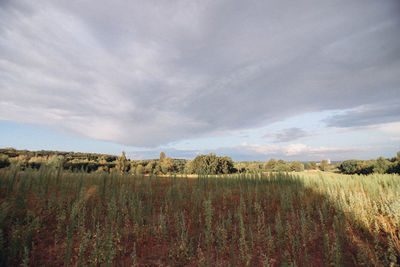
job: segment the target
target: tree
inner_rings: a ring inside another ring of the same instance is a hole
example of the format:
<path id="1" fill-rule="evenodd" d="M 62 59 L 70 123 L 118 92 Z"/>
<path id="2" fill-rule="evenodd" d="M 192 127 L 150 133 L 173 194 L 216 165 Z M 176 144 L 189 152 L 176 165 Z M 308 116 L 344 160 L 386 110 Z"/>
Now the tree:
<path id="1" fill-rule="evenodd" d="M 374 162 L 368 161 L 370 162 L 364 161 L 359 161 L 357 164 L 356 168 L 355 173 L 360 174 L 361 174 L 365 175 L 370 174 L 374 172 Z"/>
<path id="2" fill-rule="evenodd" d="M 291 168 L 289 164 L 282 160 L 278 160 L 277 164 L 276 165 L 273 170 L 273 171 L 280 172 L 290 172 L 291 170 Z"/>
<path id="3" fill-rule="evenodd" d="M 10 164 L 9 157 L 6 155 L 0 155 L 0 168 L 8 167 Z"/>
<path id="4" fill-rule="evenodd" d="M 149 161 L 146 166 L 145 168 L 145 172 L 148 173 L 153 173 L 153 168 L 154 168 L 156 164 L 157 163 L 153 161 Z"/>
<path id="5" fill-rule="evenodd" d="M 311 161 L 310 164 L 310 165 L 312 169 L 316 169 L 317 167 L 317 165 L 315 161 Z"/>
<path id="6" fill-rule="evenodd" d="M 48 163 L 48 166 L 52 167 L 50 168 L 59 169 L 63 169 L 63 168 L 65 161 L 66 161 L 64 156 L 60 155 L 53 157 L 52 158 Z"/>
<path id="7" fill-rule="evenodd" d="M 166 174 L 169 172 L 175 171 L 174 170 L 174 162 L 172 158 L 168 157 L 166 157 L 164 152 L 161 152 L 160 154 L 160 158 L 158 164 L 160 169 L 162 173 Z"/>
<path id="8" fill-rule="evenodd" d="M 145 169 L 144 169 L 143 165 L 139 164 L 136 168 L 136 175 L 140 176 L 144 174 L 145 173 Z"/>
<path id="9" fill-rule="evenodd" d="M 174 169 L 177 173 L 181 173 L 182 174 L 184 172 L 185 166 L 187 162 L 187 160 L 181 159 L 173 159 Z"/>
<path id="10" fill-rule="evenodd" d="M 157 164 L 153 170 L 153 174 L 157 174 L 156 175 L 160 174 L 161 171 L 162 173 L 160 165 Z"/>
<path id="11" fill-rule="evenodd" d="M 120 156 L 117 160 L 116 169 L 121 173 L 127 172 L 129 167 L 129 163 L 127 159 L 126 160 L 126 155 L 124 151 L 123 150 L 121 157 Z"/>
<path id="12" fill-rule="evenodd" d="M 184 173 L 186 174 L 190 174 L 195 173 L 193 167 L 194 163 L 193 165 L 193 160 L 189 160 L 186 164 L 184 168 Z"/>
<path id="13" fill-rule="evenodd" d="M 355 174 L 357 169 L 358 161 L 356 160 L 345 160 L 338 167 L 340 172 L 346 174 Z"/>
<path id="14" fill-rule="evenodd" d="M 385 158 L 381 157 L 379 157 L 376 161 L 375 167 L 374 168 L 374 172 L 382 174 L 387 172 L 389 168 L 389 163 Z"/>
<path id="15" fill-rule="evenodd" d="M 159 160 L 160 158 L 160 162 L 162 162 L 165 158 L 166 157 L 164 152 L 161 152 L 160 155 Z"/>
<path id="16" fill-rule="evenodd" d="M 135 164 L 131 164 L 130 166 L 129 173 L 135 175 L 136 175 L 136 165 Z"/>
<path id="17" fill-rule="evenodd" d="M 161 161 L 160 159 L 160 166 L 163 173 L 165 174 L 169 172 L 172 172 L 174 169 L 174 163 L 172 159 L 168 157 L 169 158 L 165 158 Z"/>
<path id="18" fill-rule="evenodd" d="M 323 171 L 327 171 L 328 169 L 328 167 L 329 165 L 327 160 L 322 160 L 319 166 L 320 170 Z"/>
<path id="19" fill-rule="evenodd" d="M 305 163 L 304 164 L 304 169 L 308 170 L 311 169 L 312 169 L 311 164 L 307 162 Z"/>
<path id="20" fill-rule="evenodd" d="M 272 171 L 275 167 L 277 163 L 275 159 L 273 158 L 270 159 L 265 163 L 263 167 L 264 167 L 264 170 L 268 171 Z"/>
<path id="21" fill-rule="evenodd" d="M 387 171 L 387 173 L 391 173 L 391 174 L 393 173 L 400 174 L 400 161 L 398 162 L 396 162 L 392 164 L 389 167 Z"/>
<path id="22" fill-rule="evenodd" d="M 233 173 L 235 170 L 232 159 L 229 157 L 219 157 L 212 153 L 207 155 L 202 155 L 196 156 L 196 158 L 189 162 L 185 168 L 185 172 L 199 174 L 224 174 Z"/>
<path id="23" fill-rule="evenodd" d="M 301 162 L 297 161 L 293 161 L 290 165 L 291 172 L 292 171 L 299 172 L 304 171 L 304 166 Z"/>

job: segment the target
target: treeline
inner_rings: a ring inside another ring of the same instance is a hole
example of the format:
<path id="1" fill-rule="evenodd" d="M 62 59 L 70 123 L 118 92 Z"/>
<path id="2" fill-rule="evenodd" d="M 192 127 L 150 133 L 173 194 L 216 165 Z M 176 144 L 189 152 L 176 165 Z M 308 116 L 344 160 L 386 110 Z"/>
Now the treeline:
<path id="1" fill-rule="evenodd" d="M 139 175 L 150 174 L 160 175 L 165 174 L 201 174 L 205 175 L 218 174 L 247 173 L 253 173 L 269 171 L 304 171 L 304 165 L 300 162 L 286 162 L 282 160 L 277 161 L 272 159 L 267 162 L 235 162 L 229 157 L 218 156 L 212 153 L 207 155 L 200 155 L 191 160 L 167 158 L 164 152 L 161 152 L 159 159 L 141 160 L 133 160 L 127 159 L 124 151 L 121 156 L 87 153 L 83 153 L 52 151 L 36 151 L 18 150 L 11 148 L 7 149 L 0 149 L 0 168 L 11 166 L 17 167 L 23 170 L 27 168 L 39 169 L 42 166 L 73 171 L 98 172 L 114 172 L 127 173 Z"/>
<path id="2" fill-rule="evenodd" d="M 272 158 L 265 162 L 259 161 L 243 161 L 235 162 L 229 157 L 218 156 L 214 154 L 200 155 L 191 160 L 179 159 L 174 159 L 167 157 L 163 151 L 158 159 L 144 160 L 133 160 L 127 159 L 124 151 L 121 156 L 90 153 L 83 153 L 52 151 L 38 151 L 18 150 L 11 148 L 0 149 L 0 168 L 11 166 L 19 168 L 23 170 L 27 168 L 38 169 L 43 166 L 72 171 L 99 172 L 114 172 L 127 173 L 139 175 L 150 174 L 160 175 L 164 174 L 168 175 L 179 174 L 221 174 L 244 173 L 277 172 L 300 172 L 305 170 L 314 171 L 318 170 L 336 172 L 347 174 L 395 173 L 400 173 L 400 152 L 397 153 L 397 157 L 389 159 L 381 157 L 375 160 L 346 160 L 340 163 L 331 163 L 325 159 L 318 163 L 314 161 L 308 162 L 293 161 L 288 162 L 281 159 L 277 160 Z"/>
<path id="3" fill-rule="evenodd" d="M 395 173 L 400 174 L 400 150 L 395 157 L 390 159 L 386 159 L 382 157 L 375 159 L 365 161 L 361 160 L 346 160 L 341 163 L 338 168 L 341 173 L 348 174 L 361 174 L 365 175 L 375 173 L 383 174 L 386 173 L 390 174 Z"/>
<path id="4" fill-rule="evenodd" d="M 0 149 L 0 168 L 11 166 L 17 167 L 23 170 L 27 168 L 38 169 L 43 166 L 73 171 L 98 172 L 114 172 L 129 173 L 141 175 L 146 174 L 162 174 L 183 173 L 187 160 L 181 159 L 172 159 L 168 157 L 162 152 L 159 159 L 149 160 L 131 160 L 127 159 L 124 151 L 121 156 L 90 153 L 63 152 L 57 151 L 36 151 L 18 150 L 11 148 L 6 149 Z"/>
<path id="5" fill-rule="evenodd" d="M 118 157 L 113 155 L 89 153 L 64 152 L 58 151 L 48 151 L 44 150 L 38 151 L 18 150 L 11 148 L 7 148 L 5 149 L 0 149 L 0 168 L 10 166 L 17 166 L 22 169 L 30 168 L 34 169 L 38 169 L 43 166 L 58 168 L 63 168 L 67 170 L 78 171 L 84 170 L 90 172 L 100 169 L 109 170 L 115 168 Z"/>
<path id="6" fill-rule="evenodd" d="M 318 163 L 314 161 L 308 162 L 293 161 L 289 162 L 285 161 L 281 159 L 277 160 L 272 158 L 265 162 L 259 161 L 251 162 L 245 161 L 235 162 L 235 168 L 241 173 L 246 173 L 269 172 L 300 172 L 305 170 L 310 171 L 318 171 L 316 170 L 325 171 L 333 171 L 337 170 L 338 164 L 331 164 L 328 160 L 323 160 Z"/>

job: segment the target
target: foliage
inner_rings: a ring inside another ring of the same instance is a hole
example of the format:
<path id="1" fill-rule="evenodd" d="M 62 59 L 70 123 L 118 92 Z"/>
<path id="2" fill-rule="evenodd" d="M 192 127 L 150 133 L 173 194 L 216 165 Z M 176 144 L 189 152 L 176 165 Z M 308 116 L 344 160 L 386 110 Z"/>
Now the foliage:
<path id="1" fill-rule="evenodd" d="M 139 164 L 136 168 L 136 172 L 135 170 L 136 175 L 140 176 L 144 174 L 145 174 L 145 167 L 144 169 L 143 165 Z"/>
<path id="2" fill-rule="evenodd" d="M 387 171 L 387 173 L 392 174 L 400 174 L 400 159 L 399 162 L 396 162 L 390 165 Z"/>
<path id="3" fill-rule="evenodd" d="M 10 164 L 9 157 L 6 155 L 1 155 L 0 153 L 0 168 L 8 167 Z"/>
<path id="4" fill-rule="evenodd" d="M 329 165 L 327 160 L 322 160 L 319 166 L 320 170 L 323 171 L 327 171 L 328 169 L 328 165 Z"/>
<path id="5" fill-rule="evenodd" d="M 341 172 L 345 174 L 355 174 L 357 169 L 358 161 L 356 160 L 344 160 L 339 166 L 340 173 Z"/>
<path id="6" fill-rule="evenodd" d="M 126 155 L 124 151 L 123 150 L 121 157 L 120 156 L 117 160 L 116 167 L 117 171 L 119 171 L 121 173 L 127 172 L 129 169 L 129 163 L 127 159 L 126 160 Z"/>
<path id="7" fill-rule="evenodd" d="M 16 167 L 22 170 L 29 168 L 36 169 L 43 167 L 50 167 L 56 169 L 70 170 L 75 172 L 80 171 L 109 173 L 115 171 L 122 173 L 126 173 L 137 174 L 137 166 L 141 165 L 138 171 L 140 175 L 144 174 L 149 175 L 154 174 L 158 175 L 165 174 L 194 174 L 198 173 L 205 174 L 220 174 L 241 173 L 254 174 L 262 172 L 288 172 L 293 171 L 300 172 L 304 169 L 308 170 L 317 168 L 317 164 L 313 161 L 304 163 L 296 162 L 287 162 L 281 159 L 277 160 L 271 158 L 267 162 L 255 161 L 244 161 L 234 162 L 228 157 L 217 157 L 215 154 L 203 155 L 191 161 L 183 159 L 174 159 L 167 157 L 164 152 L 160 152 L 160 159 L 140 160 L 133 160 L 127 159 L 124 151 L 120 157 L 109 155 L 90 153 L 62 152 L 58 151 L 36 151 L 18 150 L 11 148 L 0 149 L 0 169 L 12 166 Z M 381 157 L 376 160 L 346 160 L 339 164 L 330 164 L 324 159 L 319 165 L 319 169 L 323 171 L 338 171 L 345 174 L 397 173 L 399 174 L 400 150 L 395 158 L 387 159 Z"/>
<path id="8" fill-rule="evenodd" d="M 291 171 L 300 172 L 302 172 L 304 170 L 304 166 L 301 162 L 297 161 L 294 161 L 290 163 L 290 167 Z"/>
<path id="9" fill-rule="evenodd" d="M 165 153 L 164 152 L 160 152 L 160 156 L 159 159 L 161 163 L 166 157 Z"/>
<path id="10" fill-rule="evenodd" d="M 264 165 L 264 169 L 267 171 L 273 171 L 277 163 L 275 159 L 273 158 L 269 159 Z"/>
<path id="11" fill-rule="evenodd" d="M 338 168 L 341 173 L 348 174 L 363 174 L 365 175 L 375 173 L 395 173 L 400 174 L 400 161 L 397 160 L 397 156 L 393 161 L 386 159 L 382 157 L 377 158 L 379 159 L 373 160 L 364 161 L 358 160 L 346 160 L 341 163 Z"/>
<path id="12" fill-rule="evenodd" d="M 358 161 L 355 171 L 356 174 L 361 174 L 366 175 L 374 173 L 375 161 L 371 160 L 373 161 Z"/>
<path id="13" fill-rule="evenodd" d="M 313 168 L 312 167 L 310 163 L 309 162 L 305 162 L 304 164 L 304 168 L 305 170 L 309 170 Z"/>
<path id="14" fill-rule="evenodd" d="M 312 169 L 316 169 L 317 167 L 317 165 L 315 161 L 311 161 L 310 164 L 310 165 Z"/>
<path id="15" fill-rule="evenodd" d="M 217 156 L 212 153 L 207 155 L 201 155 L 197 156 L 194 160 L 190 161 L 186 170 L 188 173 L 197 174 L 227 174 L 232 173 L 235 171 L 234 167 L 233 162 L 230 157 L 223 157 Z"/>
<path id="16" fill-rule="evenodd" d="M 278 160 L 278 161 L 273 170 L 273 171 L 278 172 L 289 172 L 291 171 L 291 167 L 290 164 L 289 164 L 282 160 Z"/>
<path id="17" fill-rule="evenodd" d="M 160 161 L 159 163 L 162 173 L 166 174 L 174 171 L 174 163 L 172 159 L 173 158 L 165 157 L 165 154 L 163 158 L 162 161 L 160 156 Z"/>
<path id="18" fill-rule="evenodd" d="M 382 173 L 386 173 L 389 168 L 389 163 L 385 158 L 381 157 L 379 157 L 376 161 L 376 163 L 374 167 L 374 172 L 384 174 Z"/>

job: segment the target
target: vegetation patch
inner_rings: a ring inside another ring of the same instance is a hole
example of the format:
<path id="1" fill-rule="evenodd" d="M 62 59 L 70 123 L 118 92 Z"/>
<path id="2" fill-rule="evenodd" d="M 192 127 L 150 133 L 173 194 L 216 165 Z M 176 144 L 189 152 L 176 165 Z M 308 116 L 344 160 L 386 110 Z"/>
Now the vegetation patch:
<path id="1" fill-rule="evenodd" d="M 400 176 L 395 174 L 357 175 L 353 176 L 324 173 L 296 174 L 281 173 L 224 175 L 200 177 L 195 179 L 136 175 L 116 172 L 108 173 L 92 173 L 64 171 L 47 167 L 21 170 L 15 167 L 0 170 L 0 266 L 7 266 L 75 266 L 96 265 L 119 266 L 297 266 L 395 266 L 400 263 L 400 240 L 399 233 L 400 213 L 399 198 Z"/>

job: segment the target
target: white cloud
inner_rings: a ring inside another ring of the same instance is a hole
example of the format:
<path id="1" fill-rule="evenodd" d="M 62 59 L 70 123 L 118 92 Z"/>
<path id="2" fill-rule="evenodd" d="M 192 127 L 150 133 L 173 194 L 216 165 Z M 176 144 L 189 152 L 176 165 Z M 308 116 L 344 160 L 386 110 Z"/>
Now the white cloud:
<path id="1" fill-rule="evenodd" d="M 324 146 L 316 147 L 312 147 L 301 143 L 295 144 L 291 144 L 283 146 L 276 145 L 262 144 L 249 144 L 245 143 L 240 146 L 241 149 L 252 151 L 250 152 L 263 155 L 275 155 L 292 156 L 296 156 L 303 155 L 309 157 L 316 156 L 320 156 L 329 154 L 359 151 L 366 150 L 365 148 L 353 147 L 341 148 L 343 147 L 322 147 Z"/>
<path id="2" fill-rule="evenodd" d="M 400 122 L 394 122 L 396 123 L 392 123 L 382 124 L 377 127 L 379 131 L 381 131 L 386 134 L 396 136 L 400 136 Z"/>

